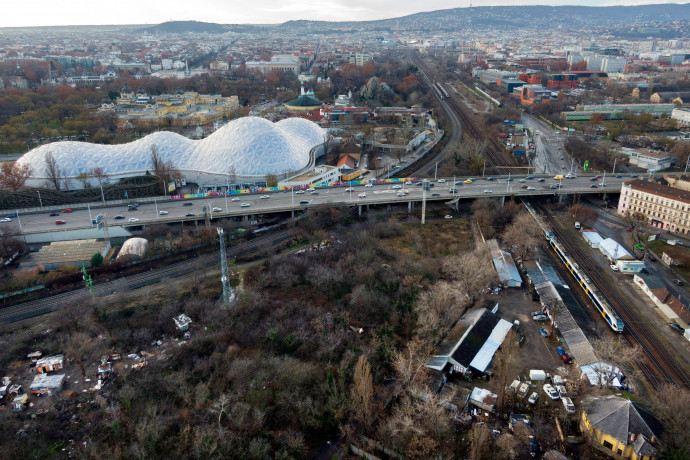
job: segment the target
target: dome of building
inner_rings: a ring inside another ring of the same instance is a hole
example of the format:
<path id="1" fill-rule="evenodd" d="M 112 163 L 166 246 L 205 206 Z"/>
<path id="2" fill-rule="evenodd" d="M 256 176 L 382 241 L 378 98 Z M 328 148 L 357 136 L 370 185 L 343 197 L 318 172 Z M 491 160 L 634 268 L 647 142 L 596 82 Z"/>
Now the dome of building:
<path id="1" fill-rule="evenodd" d="M 106 175 L 115 178 L 129 177 L 144 174 L 152 169 L 150 156 L 153 147 L 157 149 L 163 161 L 172 163 L 189 182 L 197 182 L 199 175 L 227 175 L 230 171 L 239 176 L 262 176 L 300 170 L 310 163 L 310 150 L 324 143 L 327 135 L 321 127 L 307 120 L 294 118 L 273 123 L 260 117 L 245 117 L 231 121 L 203 140 L 192 140 L 172 132 L 155 132 L 131 143 L 116 145 L 106 145 L 72 141 L 64 141 L 42 145 L 28 152 L 17 161 L 21 164 L 28 164 L 34 172 L 28 183 L 38 185 L 44 183 L 48 177 L 45 157 L 51 153 L 64 177 L 73 178 L 94 168 L 101 168 Z"/>
<path id="2" fill-rule="evenodd" d="M 324 104 L 314 96 L 314 92 L 310 89 L 309 91 L 290 101 L 284 104 L 288 111 L 293 112 L 300 112 L 313 110 L 318 109 Z"/>

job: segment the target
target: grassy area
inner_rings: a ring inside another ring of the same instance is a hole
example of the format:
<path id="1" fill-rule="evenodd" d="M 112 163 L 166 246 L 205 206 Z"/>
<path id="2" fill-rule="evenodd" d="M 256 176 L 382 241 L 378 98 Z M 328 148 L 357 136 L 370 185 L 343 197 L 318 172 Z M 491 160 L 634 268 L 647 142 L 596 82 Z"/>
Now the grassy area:
<path id="1" fill-rule="evenodd" d="M 427 221 L 424 226 L 419 223 L 403 225 L 403 231 L 401 235 L 386 241 L 386 246 L 393 251 L 418 260 L 425 257 L 436 258 L 459 253 L 474 248 L 474 242 L 469 219 L 460 218 Z"/>

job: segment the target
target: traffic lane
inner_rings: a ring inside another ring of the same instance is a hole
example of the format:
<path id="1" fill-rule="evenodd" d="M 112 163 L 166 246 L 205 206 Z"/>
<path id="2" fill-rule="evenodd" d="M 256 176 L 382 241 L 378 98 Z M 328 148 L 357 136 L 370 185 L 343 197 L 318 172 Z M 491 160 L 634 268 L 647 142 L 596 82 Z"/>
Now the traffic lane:
<path id="1" fill-rule="evenodd" d="M 271 208 L 292 206 L 292 193 L 282 192 L 267 193 L 271 198 L 262 200 L 259 194 L 248 194 L 239 196 L 240 201 L 233 202 L 229 196 L 227 210 L 223 196 L 190 201 L 183 200 L 170 202 L 158 203 L 158 212 L 154 203 L 141 204 L 136 211 L 129 211 L 124 207 L 102 209 L 98 211 L 108 217 L 109 225 L 118 224 L 129 224 L 128 219 L 132 217 L 139 219 L 138 224 L 186 217 L 186 213 L 195 213 L 194 217 L 201 216 L 203 206 L 216 206 L 224 210 L 220 214 L 255 211 L 257 213 L 273 210 Z M 20 217 L 25 231 L 41 231 L 52 230 L 57 227 L 65 229 L 87 228 L 91 227 L 88 210 L 77 210 L 72 213 L 63 214 L 59 217 L 53 217 L 46 214 L 32 214 Z M 352 198 L 345 196 L 351 194 L 343 188 L 320 190 L 318 195 L 312 195 L 308 192 L 294 196 L 294 204 L 297 208 L 301 199 L 309 200 L 311 204 L 323 204 L 360 202 L 359 193 L 387 192 L 392 194 L 403 189 L 393 189 L 391 185 L 386 184 L 372 187 L 353 186 Z M 484 189 L 491 189 L 495 195 L 524 191 L 518 178 L 510 182 L 498 178 L 496 181 L 478 180 L 471 184 L 455 185 L 458 195 L 463 196 L 483 194 Z M 440 193 L 442 198 L 451 198 L 455 196 L 448 191 L 453 187 L 452 181 L 444 184 L 437 183 L 427 194 L 428 199 L 434 199 L 431 194 Z M 589 177 L 562 180 L 564 190 L 589 188 Z M 539 183 L 536 179 L 524 182 L 529 186 L 534 186 L 537 191 L 549 191 L 554 179 Z M 421 188 L 410 184 L 404 187 L 414 198 L 421 199 L 422 192 Z M 617 179 L 612 178 L 609 187 L 599 190 L 617 192 L 621 182 L 630 178 Z M 64 219 L 67 224 L 56 226 L 54 222 L 58 219 Z M 251 204 L 250 208 L 241 208 L 242 202 Z M 168 215 L 162 216 L 158 214 L 160 210 L 168 211 Z M 115 215 L 125 216 L 123 220 L 114 220 Z M 193 206 L 185 206 L 185 202 L 191 202 Z M 98 214 L 92 209 L 92 218 Z M 384 196 L 384 201 L 392 197 Z M 501 185 L 492 188 L 491 184 Z"/>

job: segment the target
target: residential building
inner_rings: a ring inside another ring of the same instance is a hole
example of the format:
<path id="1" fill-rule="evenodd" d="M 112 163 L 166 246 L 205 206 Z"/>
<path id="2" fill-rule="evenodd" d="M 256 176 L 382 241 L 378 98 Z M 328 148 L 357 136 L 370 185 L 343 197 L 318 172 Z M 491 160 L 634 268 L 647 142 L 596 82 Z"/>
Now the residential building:
<path id="1" fill-rule="evenodd" d="M 636 179 L 622 183 L 618 209 L 618 214 L 625 216 L 631 214 L 637 214 L 645 217 L 651 226 L 678 233 L 687 234 L 690 230 L 690 191 L 683 190 L 652 182 Z"/>
<path id="2" fill-rule="evenodd" d="M 571 89 L 576 88 L 578 84 L 578 79 L 577 75 L 573 74 L 554 74 L 548 76 L 547 84 L 547 88 L 556 89 L 566 88 Z"/>
<path id="3" fill-rule="evenodd" d="M 690 299 L 686 299 L 677 289 L 666 284 L 662 278 L 649 274 L 639 273 L 634 275 L 634 282 L 654 303 L 667 317 L 670 320 L 679 318 L 687 324 L 690 324 Z"/>
<path id="4" fill-rule="evenodd" d="M 228 62 L 220 61 L 212 61 L 209 65 L 210 70 L 225 71 L 229 70 L 229 64 Z"/>
<path id="5" fill-rule="evenodd" d="M 650 96 L 650 102 L 654 104 L 658 104 L 664 102 L 670 102 L 680 104 L 690 101 L 690 91 L 685 91 L 683 92 L 656 92 Z"/>
<path id="6" fill-rule="evenodd" d="M 596 397 L 585 397 L 582 402 L 583 409 L 580 419 L 580 427 L 594 446 L 617 458 L 637 460 L 653 460 L 658 458 L 657 443 L 661 428 L 661 423 L 639 404 L 628 399 L 612 395 Z"/>
<path id="7" fill-rule="evenodd" d="M 690 126 L 690 108 L 684 107 L 674 107 L 672 110 L 671 116 L 674 120 L 678 121 L 679 124 L 683 126 Z"/>
<path id="8" fill-rule="evenodd" d="M 348 63 L 353 64 L 354 64 L 359 67 L 363 66 L 364 64 L 365 63 L 372 60 L 372 56 L 370 54 L 362 53 L 356 53 L 348 56 Z"/>
<path id="9" fill-rule="evenodd" d="M 605 57 L 602 61 L 601 70 L 609 74 L 614 73 L 624 73 L 627 61 L 625 58 L 615 57 Z"/>
<path id="10" fill-rule="evenodd" d="M 525 85 L 525 81 L 518 79 L 510 79 L 507 78 L 503 79 L 499 79 L 497 83 L 500 88 L 505 92 L 511 94 L 514 90 L 514 89 Z"/>
<path id="11" fill-rule="evenodd" d="M 542 85 L 542 81 L 543 75 L 539 73 L 521 73 L 518 77 L 519 79 L 529 85 Z"/>

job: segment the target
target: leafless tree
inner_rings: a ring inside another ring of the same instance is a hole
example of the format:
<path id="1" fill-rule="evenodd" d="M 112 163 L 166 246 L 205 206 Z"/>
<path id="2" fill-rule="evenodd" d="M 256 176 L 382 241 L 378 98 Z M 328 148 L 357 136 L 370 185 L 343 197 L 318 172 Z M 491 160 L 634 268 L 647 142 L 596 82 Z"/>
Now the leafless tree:
<path id="1" fill-rule="evenodd" d="M 688 446 L 690 446 L 690 432 L 687 428 L 687 422 L 690 417 L 690 390 L 686 387 L 682 387 L 678 385 L 668 383 L 663 385 L 660 391 L 655 392 L 652 402 L 652 406 L 655 410 L 656 415 L 663 424 L 664 432 L 663 430 L 662 440 L 666 447 L 668 453 L 676 452 L 688 455 Z M 679 456 L 677 458 L 688 458 Z"/>
<path id="2" fill-rule="evenodd" d="M 466 303 L 466 296 L 455 285 L 444 280 L 436 283 L 428 290 L 422 293 L 416 305 L 417 315 L 417 334 L 422 337 L 431 341 L 435 341 L 446 332 L 445 329 L 456 322 L 462 315 L 465 310 L 462 306 Z"/>
<path id="3" fill-rule="evenodd" d="M 52 153 L 49 152 L 45 154 L 44 162 L 45 160 L 45 166 L 44 173 L 47 180 L 46 182 L 48 186 L 58 191 L 62 189 L 63 185 L 63 173 L 58 166 L 57 161 Z"/>
<path id="4" fill-rule="evenodd" d="M 84 172 L 79 173 L 75 178 L 81 183 L 83 188 L 89 188 L 90 186 L 88 173 Z"/>
<path id="5" fill-rule="evenodd" d="M 153 173 L 158 179 L 165 194 L 170 181 L 179 182 L 182 180 L 182 175 L 180 171 L 176 169 L 172 161 L 170 160 L 166 162 L 161 156 L 157 145 L 151 146 L 150 159 Z"/>
<path id="6" fill-rule="evenodd" d="M 521 212 L 510 225 L 508 225 L 502 234 L 502 239 L 506 245 L 510 248 L 514 255 L 523 259 L 529 255 L 531 248 L 535 246 L 540 239 L 542 233 L 539 226 L 528 212 Z"/>
<path id="7" fill-rule="evenodd" d="M 88 174 L 97 180 L 99 186 L 100 186 L 105 182 L 107 182 L 108 178 L 107 174 L 104 173 L 103 169 L 99 167 L 95 167 L 90 170 Z"/>
<path id="8" fill-rule="evenodd" d="M 412 339 L 404 350 L 397 352 L 394 357 L 393 364 L 397 379 L 402 385 L 402 390 L 418 389 L 423 388 L 427 381 L 429 370 L 426 366 L 426 360 L 428 356 L 428 347 L 426 343 L 419 339 Z"/>
<path id="9" fill-rule="evenodd" d="M 488 460 L 493 459 L 493 453 L 491 448 L 492 442 L 491 436 L 486 425 L 482 423 L 474 423 L 470 432 L 470 439 L 469 460 Z"/>
<path id="10" fill-rule="evenodd" d="M 373 380 L 369 363 L 365 355 L 360 355 L 355 368 L 353 379 L 353 384 L 351 388 L 351 407 L 355 420 L 362 424 L 368 425 L 372 411 L 372 402 L 374 394 Z"/>
<path id="11" fill-rule="evenodd" d="M 3 188 L 7 188 L 13 191 L 16 191 L 22 188 L 28 179 L 33 173 L 32 168 L 27 164 L 20 164 L 16 162 L 4 162 L 0 168 L 0 185 Z"/>
<path id="12" fill-rule="evenodd" d="M 13 224 L 5 224 L 0 227 L 0 256 L 7 259 L 17 252 L 21 253 L 26 246 L 25 242 L 21 239 L 21 233 L 19 227 Z"/>
<path id="13" fill-rule="evenodd" d="M 472 302 L 476 297 L 490 282 L 496 278 L 496 274 L 492 264 L 488 249 L 485 245 L 481 245 L 472 251 L 463 253 L 461 255 L 448 257 L 444 260 L 442 269 L 443 273 L 455 282 L 457 287 L 463 294 L 467 302 Z"/>

